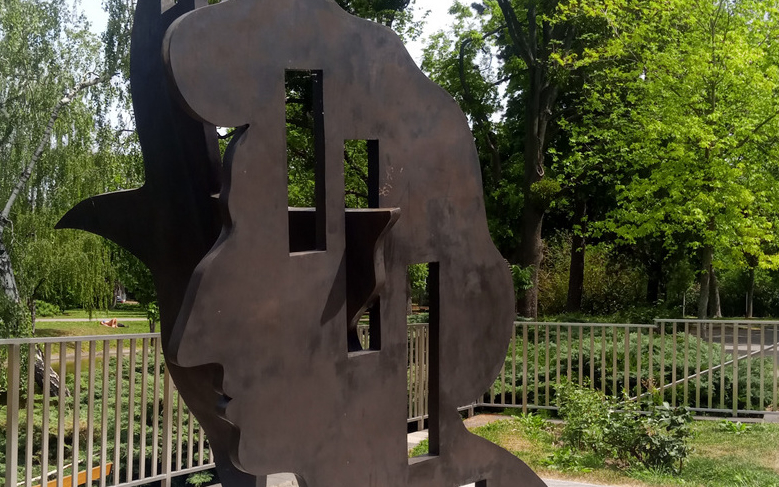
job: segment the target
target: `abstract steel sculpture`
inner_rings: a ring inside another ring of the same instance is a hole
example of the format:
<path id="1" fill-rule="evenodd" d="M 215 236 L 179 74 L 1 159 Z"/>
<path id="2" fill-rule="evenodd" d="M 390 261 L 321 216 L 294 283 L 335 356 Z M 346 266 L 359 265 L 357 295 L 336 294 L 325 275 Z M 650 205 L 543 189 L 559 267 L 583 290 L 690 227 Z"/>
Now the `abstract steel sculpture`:
<path id="1" fill-rule="evenodd" d="M 224 485 L 244 486 L 275 472 L 293 472 L 304 486 L 456 486 L 476 482 L 480 487 L 543 486 L 543 482 L 518 458 L 465 430 L 457 410 L 487 389 L 500 368 L 513 327 L 513 294 L 509 271 L 488 236 L 479 165 L 469 126 L 453 99 L 421 73 L 391 30 L 347 14 L 331 0 L 233 0 L 202 8 L 182 0 L 163 14 L 148 1 L 140 2 L 133 37 L 133 96 L 147 173 L 147 185 L 136 191 L 96 197 L 75 207 L 60 225 L 87 229 L 113 239 L 139 256 L 154 273 L 162 314 L 163 346 L 178 388 L 208 434 Z M 406 449 L 406 266 L 429 262 L 431 291 L 429 371 L 430 455 L 408 460 Z M 285 72 L 305 69 L 312 79 L 316 165 L 316 209 L 288 208 L 285 114 Z M 343 157 L 345 140 L 367 140 L 370 209 L 345 210 Z M 214 126 L 239 127 L 225 153 L 220 185 Z M 364 350 L 357 337 L 356 322 L 367 310 L 370 315 L 370 346 Z M 118 223 L 116 213 L 138 216 Z M 210 196 L 219 191 L 219 211 Z"/>

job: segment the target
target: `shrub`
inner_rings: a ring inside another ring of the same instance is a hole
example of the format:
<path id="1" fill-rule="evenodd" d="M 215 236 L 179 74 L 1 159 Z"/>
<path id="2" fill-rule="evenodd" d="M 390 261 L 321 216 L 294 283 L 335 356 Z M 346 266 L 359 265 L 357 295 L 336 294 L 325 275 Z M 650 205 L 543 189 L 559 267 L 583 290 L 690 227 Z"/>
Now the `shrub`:
<path id="1" fill-rule="evenodd" d="M 58 315 L 62 313 L 62 310 L 57 305 L 39 300 L 35 300 L 36 312 L 36 316 L 47 317 Z"/>
<path id="2" fill-rule="evenodd" d="M 567 458 L 576 459 L 587 453 L 593 453 L 603 460 L 614 462 L 624 467 L 630 467 L 640 463 L 641 467 L 680 473 L 685 459 L 690 453 L 689 441 L 692 435 L 689 426 L 692 414 L 684 407 L 673 408 L 667 402 L 661 402 L 655 394 L 646 414 L 641 412 L 641 405 L 625 397 L 621 401 L 591 389 L 579 387 L 568 382 L 558 385 L 558 401 L 561 416 L 566 420 L 560 437 L 563 449 L 569 453 L 565 455 L 558 455 L 552 462 L 565 462 Z"/>

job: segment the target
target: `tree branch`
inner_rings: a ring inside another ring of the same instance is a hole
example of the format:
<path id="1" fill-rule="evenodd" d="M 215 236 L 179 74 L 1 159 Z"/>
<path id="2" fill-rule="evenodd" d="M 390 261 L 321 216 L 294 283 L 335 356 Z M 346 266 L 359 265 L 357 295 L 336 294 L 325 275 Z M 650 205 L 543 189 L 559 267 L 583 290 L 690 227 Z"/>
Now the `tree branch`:
<path id="1" fill-rule="evenodd" d="M 113 74 L 106 74 L 81 82 L 69 91 L 58 101 L 53 110 L 36 149 L 27 165 L 17 181 L 0 216 L 0 226 L 4 226 L 9 218 L 11 209 L 17 198 L 28 182 L 34 168 L 41 156 L 48 142 L 55 123 L 58 119 L 62 110 L 67 107 L 80 92 L 88 88 L 109 80 L 115 75 Z"/>
<path id="2" fill-rule="evenodd" d="M 536 41 L 523 31 L 517 17 L 510 0 L 496 0 L 503 14 L 506 21 L 506 26 L 513 43 L 518 56 L 522 58 L 527 65 L 532 65 L 535 61 L 535 57 L 531 47 L 530 43 Z M 527 30 L 531 31 L 531 25 Z M 527 15 L 530 16 L 530 10 Z M 535 33 L 533 25 L 533 34 Z"/>

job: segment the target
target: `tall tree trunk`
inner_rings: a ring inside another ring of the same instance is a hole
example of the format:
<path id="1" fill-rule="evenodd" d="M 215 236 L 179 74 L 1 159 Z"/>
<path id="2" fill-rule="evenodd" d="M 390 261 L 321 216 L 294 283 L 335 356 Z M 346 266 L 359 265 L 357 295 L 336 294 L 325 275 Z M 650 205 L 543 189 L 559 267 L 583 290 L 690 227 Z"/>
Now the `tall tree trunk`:
<path id="1" fill-rule="evenodd" d="M 518 261 L 522 267 L 530 267 L 532 287 L 522 295 L 519 305 L 519 314 L 529 318 L 536 318 L 538 313 L 538 280 L 539 270 L 543 257 L 542 224 L 548 201 L 543 200 L 546 195 L 536 194 L 534 185 L 545 177 L 544 162 L 544 144 L 548 122 L 549 99 L 541 94 L 543 83 L 541 69 L 537 66 L 531 70 L 531 85 L 527 96 L 526 121 L 523 192 L 524 197 L 520 228 L 520 241 Z"/>
<path id="2" fill-rule="evenodd" d="M 0 284 L 3 293 L 8 300 L 15 303 L 20 301 L 18 289 L 13 271 L 11 260 L 4 243 L 3 236 L 5 228 L 5 222 L 0 222 Z"/>
<path id="3" fill-rule="evenodd" d="M 516 261 L 522 266 L 531 268 L 532 288 L 525 292 L 519 301 L 518 310 L 524 317 L 537 318 L 538 272 L 543 256 L 543 247 L 541 236 L 543 217 L 549 202 L 534 194 L 534 184 L 544 179 L 544 157 L 547 139 L 547 130 L 560 89 L 550 72 L 550 54 L 569 50 L 575 35 L 575 26 L 552 26 L 548 19 L 542 18 L 539 23 L 538 7 L 545 8 L 537 2 L 529 2 L 525 13 L 527 22 L 520 22 L 513 4 L 510 0 L 496 0 L 506 23 L 506 30 L 513 44 L 513 55 L 522 60 L 527 67 L 528 86 L 523 96 L 525 102 L 523 207 L 520 228 L 520 242 Z"/>
<path id="4" fill-rule="evenodd" d="M 712 266 L 710 274 L 710 292 L 711 294 L 709 298 L 709 316 L 716 318 L 722 318 L 720 295 L 719 290 L 719 285 L 715 270 L 714 270 Z"/>
<path id="5" fill-rule="evenodd" d="M 649 264 L 649 272 L 647 286 L 646 299 L 647 303 L 654 305 L 658 303 L 660 296 L 660 292 L 662 277 L 662 259 L 653 257 Z"/>
<path id="6" fill-rule="evenodd" d="M 586 199 L 582 196 L 577 195 L 575 202 L 574 217 L 574 225 L 575 231 L 572 239 L 567 300 L 566 307 L 566 312 L 580 312 L 582 303 L 585 267 L 586 241 L 586 221 L 587 203 Z"/>
<path id="7" fill-rule="evenodd" d="M 753 302 L 754 298 L 755 278 L 755 268 L 750 266 L 749 273 L 749 278 L 747 291 L 746 302 L 746 307 L 745 318 L 753 318 Z"/>
<path id="8" fill-rule="evenodd" d="M 702 261 L 700 279 L 700 290 L 698 302 L 698 319 L 706 319 L 709 306 L 709 300 L 711 277 L 713 253 L 713 247 L 709 246 L 703 246 L 701 253 Z"/>

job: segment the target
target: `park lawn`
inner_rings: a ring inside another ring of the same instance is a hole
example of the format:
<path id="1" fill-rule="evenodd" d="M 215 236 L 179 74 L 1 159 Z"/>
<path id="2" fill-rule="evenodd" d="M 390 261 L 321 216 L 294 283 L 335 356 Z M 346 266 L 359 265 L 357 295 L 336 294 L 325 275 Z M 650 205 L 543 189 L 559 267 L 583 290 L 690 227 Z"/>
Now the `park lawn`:
<path id="1" fill-rule="evenodd" d="M 472 432 L 506 448 L 524 461 L 542 477 L 604 484 L 617 486 L 654 487 L 682 486 L 689 487 L 779 487 L 779 424 L 753 424 L 734 428 L 716 421 L 697 421 L 691 426 L 695 434 L 692 442 L 693 452 L 686 462 L 680 475 L 651 471 L 644 468 L 620 469 L 613 465 L 606 465 L 594 458 L 583 455 L 578 469 L 561 470 L 551 465 L 549 460 L 557 449 L 555 442 L 562 425 L 515 417 L 508 420 L 498 421 L 472 430 Z M 418 455 L 426 452 L 427 444 L 424 442 L 412 451 L 410 455 Z"/>
<path id="2" fill-rule="evenodd" d="M 97 321 L 36 321 L 35 337 L 66 337 L 81 336 L 104 335 L 115 335 L 130 334 L 149 333 L 149 326 L 148 321 L 123 321 L 118 317 L 120 323 L 124 324 L 125 328 L 111 328 L 103 326 Z"/>
<path id="3" fill-rule="evenodd" d="M 92 315 L 92 319 L 121 318 L 131 317 L 138 318 L 146 318 L 146 311 L 137 305 L 133 305 L 125 307 L 121 305 L 112 310 L 93 310 Z M 83 309 L 69 309 L 58 315 L 44 318 L 57 319 L 57 318 L 70 319 L 74 319 L 78 318 L 89 319 L 90 317 L 88 311 Z"/>

